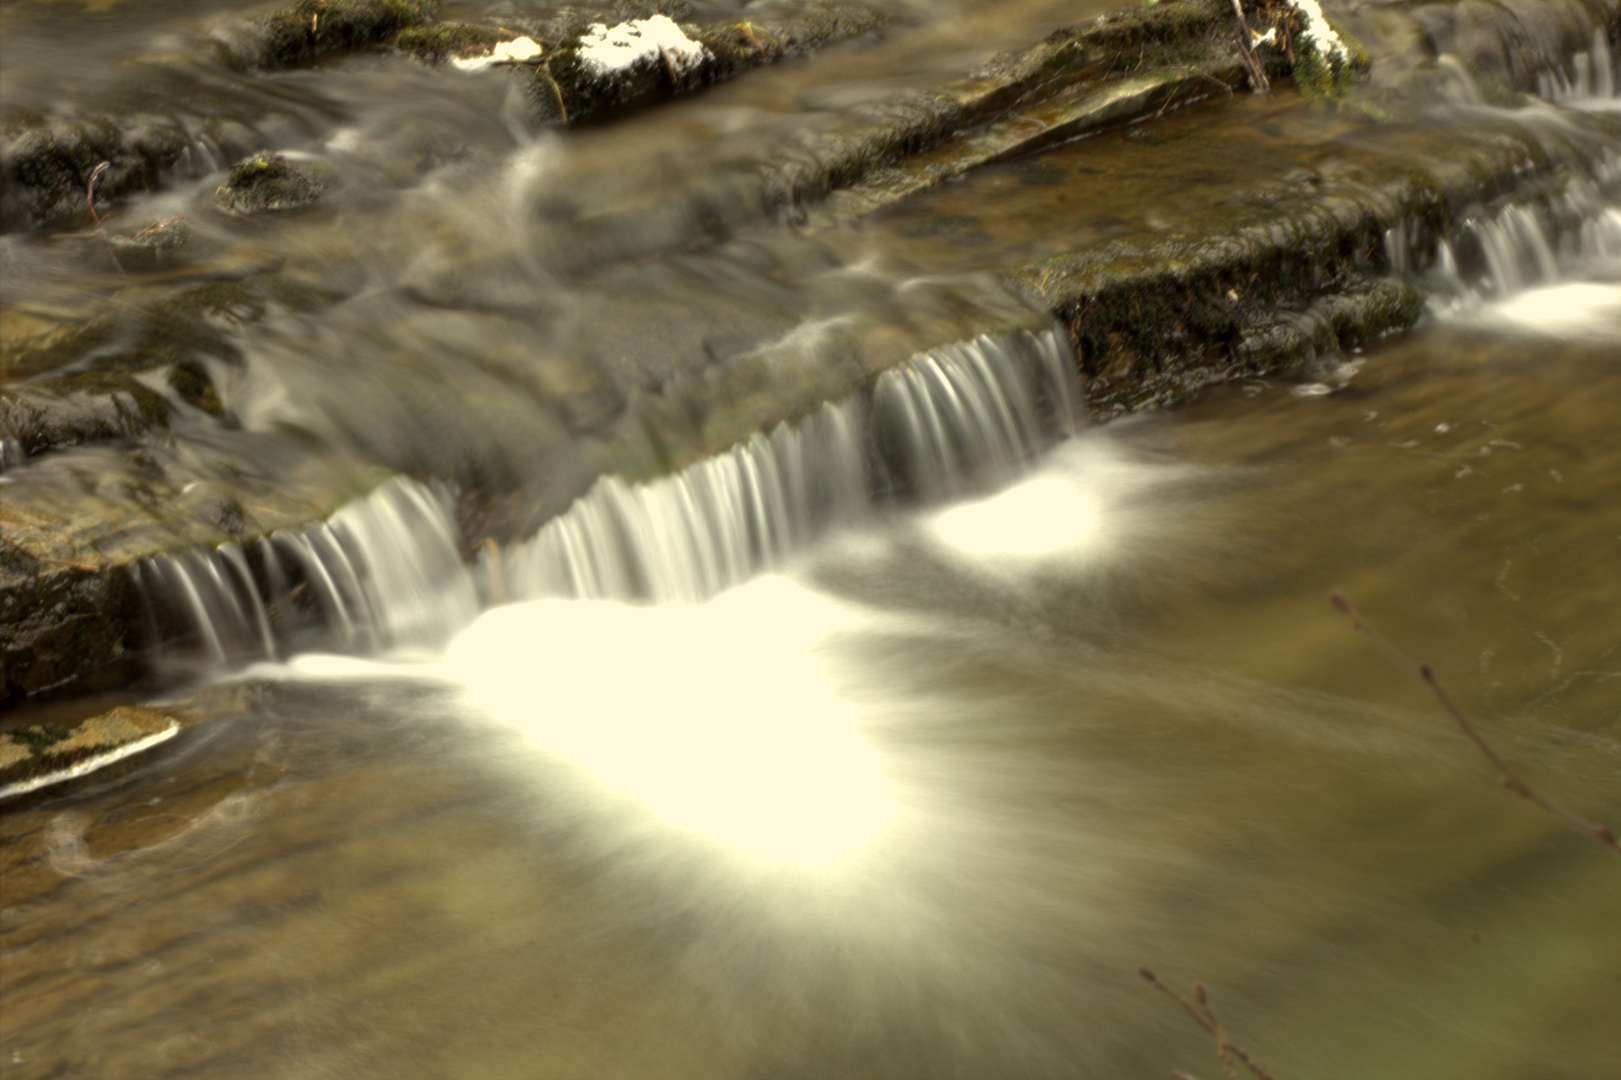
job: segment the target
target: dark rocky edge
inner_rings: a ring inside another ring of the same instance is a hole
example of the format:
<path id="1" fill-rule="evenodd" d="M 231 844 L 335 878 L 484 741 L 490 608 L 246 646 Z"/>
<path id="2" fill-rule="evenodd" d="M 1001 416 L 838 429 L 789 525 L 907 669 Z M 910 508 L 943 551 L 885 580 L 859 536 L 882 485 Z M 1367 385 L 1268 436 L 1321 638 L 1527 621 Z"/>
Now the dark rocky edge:
<path id="1" fill-rule="evenodd" d="M 305 109 L 289 109 L 284 101 L 267 101 L 236 73 L 301 64 L 329 53 L 376 45 L 406 28 L 428 20 L 437 8 L 436 0 L 300 0 L 296 4 L 251 21 L 221 27 L 192 53 L 141 64 L 141 77 L 108 93 L 104 109 L 77 107 L 50 113 L 32 109 L 6 109 L 0 118 L 0 227 L 11 232 L 84 216 L 89 180 L 103 161 L 109 166 L 94 188 L 96 200 L 113 200 L 164 186 L 173 171 L 186 168 L 195 146 L 207 147 L 208 156 L 237 162 L 265 142 L 265 122 L 309 125 L 311 114 L 323 113 L 324 103 L 312 100 Z"/>
<path id="2" fill-rule="evenodd" d="M 1011 328 L 1047 312 L 1065 326 L 1077 348 L 1089 411 L 1096 417 L 1171 402 L 1222 379 L 1294 371 L 1337 350 L 1413 324 L 1422 308 L 1411 285 L 1382 273 L 1384 230 L 1409 225 L 1432 246 L 1464 216 L 1508 197 L 1527 199 L 1580 170 L 1601 138 L 1615 140 L 1619 121 L 1589 116 L 1574 124 L 1568 146 L 1551 150 L 1507 123 L 1456 137 L 1437 170 L 1395 169 L 1282 186 L 1215 209 L 1171 232 L 1124 238 L 1017 270 L 1009 276 L 1035 307 L 1003 321 Z M 1240 67 L 1227 35 L 1230 6 L 1173 1 L 1058 34 L 935 95 L 909 94 L 854 116 L 849 124 L 768 154 L 759 167 L 768 204 L 809 226 L 859 214 L 971 168 L 1238 86 Z M 324 516 L 367 483 L 281 474 L 295 494 L 252 507 L 203 487 L 194 507 L 168 514 L 187 486 L 178 471 L 154 468 L 151 521 L 80 519 L 83 503 L 13 488 L 0 508 L 0 660 L 5 694 L 30 693 L 105 667 L 131 648 L 137 612 L 129 565 L 144 556 L 250 538 Z M 233 346 L 211 319 L 253 323 L 269 304 L 295 305 L 272 267 L 203 285 L 156 302 L 40 333 L 20 366 L 44 372 L 74 358 L 75 374 L 39 378 L 5 393 L 3 435 L 29 453 L 81 443 L 132 442 L 117 450 L 138 473 L 177 407 L 221 414 L 199 357 L 230 364 Z M 589 445 L 558 470 L 569 477 L 539 510 L 469 492 L 479 535 L 522 532 L 606 469 L 642 476 L 668 471 L 870 380 L 904 355 L 879 348 L 853 354 L 832 376 L 778 387 L 767 364 L 726 373 L 727 382 L 666 380 L 625 404 L 598 410 L 585 399 L 572 435 Z M 1390 111 L 1401 87 L 1423 79 L 1438 47 L 1424 21 L 1433 8 L 1453 12 L 1450 26 L 1490 27 L 1505 55 L 1522 44 L 1561 63 L 1598 24 L 1617 38 L 1617 6 L 1608 0 L 1557 0 L 1527 12 L 1465 4 L 1385 5 L 1361 27 L 1373 62 L 1361 104 Z M 1483 76 L 1509 95 L 1535 77 L 1536 64 L 1505 61 L 1497 67 L 1480 60 Z M 994 126 L 1016 112 L 1045 118 L 1012 132 Z"/>
<path id="3" fill-rule="evenodd" d="M 1444 167 L 1428 171 L 1410 167 L 1348 172 L 1331 182 L 1315 175 L 1250 196 L 1249 203 L 1221 207 L 1166 233 L 1112 240 L 1084 252 L 1048 259 L 1018 270 L 1012 277 L 1067 328 L 1076 347 L 1090 410 L 1097 418 L 1176 401 L 1210 383 L 1295 369 L 1315 357 L 1413 326 L 1423 309 L 1414 287 L 1398 278 L 1370 276 L 1390 272 L 1383 236 L 1399 226 L 1427 239 L 1428 256 L 1466 214 L 1482 212 L 1496 201 L 1534 202 L 1541 188 L 1560 188 L 1571 175 L 1589 175 L 1603 151 L 1603 140 L 1621 138 L 1621 119 L 1583 118 L 1564 145 L 1551 147 L 1508 125 L 1450 137 Z"/>
<path id="4" fill-rule="evenodd" d="M 406 29 L 428 22 L 438 11 L 439 0 L 299 0 L 295 4 L 249 22 L 228 25 L 215 30 L 209 39 L 227 65 L 237 69 L 291 67 L 330 53 L 375 45 Z"/>
<path id="5" fill-rule="evenodd" d="M 237 162 L 277 140 L 275 132 L 290 125 L 308 130 L 330 122 L 326 103 L 313 98 L 302 108 L 287 103 L 285 89 L 272 96 L 255 93 L 254 72 L 301 65 L 333 53 L 388 47 L 431 62 L 477 56 L 525 35 L 545 44 L 534 63 L 516 64 L 540 119 L 570 123 L 734 77 L 748 69 L 798 56 L 887 27 L 892 17 L 876 9 L 846 0 L 818 0 L 780 17 L 753 22 L 733 19 L 685 29 L 704 47 L 703 61 L 680 69 L 656 58 L 613 74 L 595 73 L 580 60 L 580 41 L 593 24 L 611 25 L 656 15 L 683 16 L 693 9 L 685 0 L 657 0 L 563 9 L 490 25 L 434 22 L 437 0 L 303 0 L 269 15 L 217 28 L 191 53 L 142 64 L 140 78 L 108 94 L 106 108 L 7 109 L 0 117 L 0 229 L 14 231 L 84 218 L 92 176 L 103 162 L 108 166 L 94 184 L 97 205 L 164 186 L 177 171 L 206 171 L 210 159 Z"/>
<path id="6" fill-rule="evenodd" d="M 810 53 L 816 49 L 864 36 L 891 24 L 892 16 L 861 4 L 824 0 L 802 7 L 786 17 L 730 21 L 704 27 L 682 26 L 683 33 L 702 50 L 699 58 L 684 64 L 664 54 L 653 54 L 617 72 L 596 71 L 582 56 L 590 35 L 579 31 L 545 54 L 533 68 L 528 96 L 543 119 L 569 125 L 736 77 L 746 71 Z"/>

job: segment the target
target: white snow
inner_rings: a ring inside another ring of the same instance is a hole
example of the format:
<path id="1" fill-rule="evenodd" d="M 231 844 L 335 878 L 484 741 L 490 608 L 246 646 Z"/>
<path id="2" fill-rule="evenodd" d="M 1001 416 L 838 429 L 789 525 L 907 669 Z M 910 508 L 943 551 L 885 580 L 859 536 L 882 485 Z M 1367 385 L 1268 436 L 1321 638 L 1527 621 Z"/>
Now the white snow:
<path id="1" fill-rule="evenodd" d="M 610 28 L 601 23 L 592 24 L 580 39 L 579 55 L 592 75 L 602 76 L 624 71 L 663 53 L 677 70 L 683 71 L 699 63 L 709 55 L 705 47 L 687 37 L 677 24 L 666 15 L 656 15 L 650 18 L 624 22 Z"/>
<path id="2" fill-rule="evenodd" d="M 479 70 L 500 63 L 509 63 L 526 61 L 538 57 L 542 51 L 541 47 L 532 39 L 526 36 L 498 44 L 493 51 L 487 55 L 465 59 L 455 58 L 452 63 L 458 68 L 464 70 Z"/>
<path id="3" fill-rule="evenodd" d="M 1305 23 L 1304 38 L 1316 48 L 1325 61 L 1337 60 L 1343 64 L 1349 64 L 1349 55 L 1342 41 L 1329 24 L 1317 0 L 1287 0 L 1303 16 Z"/>

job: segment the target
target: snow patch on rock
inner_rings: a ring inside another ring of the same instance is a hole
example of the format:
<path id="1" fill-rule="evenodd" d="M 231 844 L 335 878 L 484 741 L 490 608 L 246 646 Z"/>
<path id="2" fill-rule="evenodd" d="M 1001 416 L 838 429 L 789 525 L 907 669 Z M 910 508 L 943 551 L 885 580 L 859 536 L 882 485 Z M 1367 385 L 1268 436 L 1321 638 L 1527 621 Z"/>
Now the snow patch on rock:
<path id="1" fill-rule="evenodd" d="M 452 61 L 457 68 L 464 70 L 479 70 L 496 64 L 521 62 L 533 59 L 541 55 L 542 49 L 534 40 L 526 36 L 497 45 L 491 53 L 482 56 L 464 59 L 458 58 Z"/>
<path id="2" fill-rule="evenodd" d="M 1344 65 L 1350 65 L 1349 54 L 1338 34 L 1332 29 L 1317 0 L 1287 0 L 1301 14 L 1304 24 L 1303 38 L 1316 49 L 1325 62 L 1336 61 Z"/>
<path id="3" fill-rule="evenodd" d="M 589 72 L 599 77 L 625 71 L 662 54 L 677 71 L 686 71 L 702 62 L 709 54 L 705 47 L 689 38 L 673 20 L 662 14 L 645 19 L 633 20 L 609 27 L 601 23 L 592 24 L 579 39 L 579 55 Z"/>

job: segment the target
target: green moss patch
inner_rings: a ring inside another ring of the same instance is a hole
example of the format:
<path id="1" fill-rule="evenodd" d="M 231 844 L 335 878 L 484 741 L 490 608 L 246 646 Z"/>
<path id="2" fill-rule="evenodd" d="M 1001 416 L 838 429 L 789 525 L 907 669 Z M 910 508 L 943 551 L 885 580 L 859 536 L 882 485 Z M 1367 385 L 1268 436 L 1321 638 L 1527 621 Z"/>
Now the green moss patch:
<path id="1" fill-rule="evenodd" d="M 399 33 L 394 42 L 395 47 L 426 62 L 437 63 L 447 60 L 470 58 L 488 53 L 496 46 L 524 35 L 520 32 L 503 27 L 458 23 L 435 23 L 430 25 L 414 26 Z"/>
<path id="2" fill-rule="evenodd" d="M 301 0 L 295 4 L 258 20 L 257 29 L 262 38 L 260 63 L 266 66 L 291 66 L 327 53 L 378 44 L 394 34 L 430 20 L 439 5 L 433 0 Z"/>
<path id="3" fill-rule="evenodd" d="M 324 186 L 317 178 L 293 166 L 281 155 L 263 151 L 248 159 L 231 168 L 227 181 L 215 193 L 222 205 L 238 213 L 249 214 L 297 209 L 310 205 L 320 197 Z"/>

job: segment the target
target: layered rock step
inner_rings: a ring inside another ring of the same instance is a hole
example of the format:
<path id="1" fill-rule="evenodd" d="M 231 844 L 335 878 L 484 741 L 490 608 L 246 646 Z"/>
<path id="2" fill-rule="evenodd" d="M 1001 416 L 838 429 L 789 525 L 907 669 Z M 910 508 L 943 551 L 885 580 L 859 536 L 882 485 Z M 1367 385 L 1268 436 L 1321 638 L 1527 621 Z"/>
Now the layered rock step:
<path id="1" fill-rule="evenodd" d="M 1552 237 L 1584 227 L 1574 194 L 1616 198 L 1621 121 L 1600 111 L 1551 114 L 1522 93 L 1599 92 L 1619 23 L 1613 2 L 1572 0 L 1543 6 L 1414 5 L 1345 17 L 1369 58 L 1359 86 L 1323 108 L 1347 116 L 1344 133 L 1302 150 L 1292 172 L 1261 163 L 1169 221 L 1136 221 L 1112 203 L 1107 227 L 1072 227 L 1061 204 L 1032 215 L 1044 236 L 1006 236 L 1005 251 L 964 262 L 950 281 L 864 268 L 860 237 L 931 222 L 976 177 L 1077 156 L 1116 165 L 1150 144 L 1181 105 L 1213 119 L 1250 91 L 1228 4 L 1171 2 L 1064 31 L 963 78 L 836 111 L 834 119 L 718 161 L 706 176 L 643 201 L 586 189 L 542 210 L 556 252 L 546 269 L 579 305 L 572 339 L 544 291 L 502 284 L 537 280 L 512 250 L 472 248 L 435 275 L 376 280 L 319 230 L 324 185 L 343 185 L 316 160 L 250 156 L 189 223 L 191 238 L 143 252 L 109 229 L 88 229 L 58 243 L 104 264 L 105 300 L 89 305 L 40 299 L 8 307 L 0 566 L 5 694 L 30 694 L 111 666 L 137 647 L 141 611 L 133 568 L 159 557 L 298 537 L 394 473 L 452 482 L 454 544 L 464 556 L 527 539 L 607 476 L 651 481 L 815 415 L 824 402 L 870 399 L 887 372 L 951 343 L 1064 329 L 1083 406 L 1093 418 L 1176 401 L 1218 380 L 1296 374 L 1420 318 L 1418 274 L 1438 264 L 1444 245 L 1514 209 Z M 283 52 L 219 37 L 235 72 L 374 42 L 412 51 L 448 78 L 457 62 L 505 69 L 527 100 L 543 66 L 571 121 L 636 122 L 625 110 L 801 51 L 892 23 L 843 5 L 820 38 L 765 20 L 693 28 L 659 12 L 585 23 L 567 45 L 534 22 L 435 36 L 437 25 L 377 4 L 352 27 L 304 5 Z M 594 51 L 623 50 L 643 88 L 570 111 L 559 76 L 568 47 L 580 72 Z M 1430 126 L 1407 98 L 1435 85 L 1509 110 Z M 235 201 L 271 171 L 306 195 L 281 208 Z M 431 221 L 377 241 L 403 265 L 444 230 Z M 681 281 L 746 289 L 747 304 L 684 303 Z M 1291 95 L 1287 51 L 1261 51 L 1280 100 Z M 315 131 L 333 124 L 307 97 L 288 115 Z M 753 50 L 722 64 L 721 29 Z M 342 420 L 353 405 L 387 419 L 372 427 Z M 125 192 L 111 168 L 89 201 Z"/>

